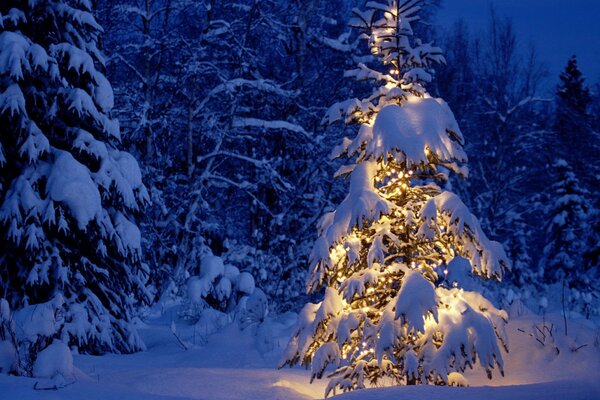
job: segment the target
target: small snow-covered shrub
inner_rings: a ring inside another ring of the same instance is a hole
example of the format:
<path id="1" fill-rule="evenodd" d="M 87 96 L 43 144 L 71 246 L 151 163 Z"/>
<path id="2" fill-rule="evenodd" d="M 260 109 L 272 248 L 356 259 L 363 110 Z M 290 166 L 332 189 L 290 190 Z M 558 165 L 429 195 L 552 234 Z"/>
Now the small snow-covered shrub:
<path id="1" fill-rule="evenodd" d="M 187 297 L 179 312 L 180 318 L 196 324 L 196 331 L 204 336 L 210 335 L 234 320 L 236 315 L 240 315 L 240 322 L 243 327 L 255 322 L 262 322 L 267 313 L 268 303 L 266 296 L 260 289 L 256 289 L 254 277 L 249 272 L 240 272 L 237 267 L 230 265 L 225 265 L 221 257 L 210 255 L 201 259 L 199 275 L 189 277 L 187 283 Z"/>
<path id="2" fill-rule="evenodd" d="M 268 314 L 268 301 L 264 292 L 261 289 L 257 288 L 247 297 L 242 299 L 240 303 L 240 318 L 239 318 L 241 329 L 253 324 L 259 324 L 263 322 Z"/>
<path id="3" fill-rule="evenodd" d="M 30 305 L 11 313 L 8 303 L 5 299 L 0 299 L 0 372 L 6 373 L 13 372 L 24 375 L 32 376 L 39 376 L 36 372 L 36 366 L 41 356 L 51 345 L 52 341 L 63 333 L 64 322 L 63 315 L 64 298 L 60 295 L 56 295 L 53 299 L 45 303 Z"/>

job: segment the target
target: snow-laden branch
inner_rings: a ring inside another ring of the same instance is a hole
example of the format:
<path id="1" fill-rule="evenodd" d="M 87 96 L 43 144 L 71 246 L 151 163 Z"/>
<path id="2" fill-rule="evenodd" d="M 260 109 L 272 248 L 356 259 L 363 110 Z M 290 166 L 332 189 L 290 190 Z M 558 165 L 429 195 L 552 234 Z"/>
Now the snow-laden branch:
<path id="1" fill-rule="evenodd" d="M 311 136 L 299 125 L 291 123 L 286 121 L 276 120 L 266 120 L 254 118 L 234 118 L 232 125 L 234 128 L 257 127 L 266 129 L 281 130 L 286 130 L 301 134 L 307 137 Z"/>
<path id="2" fill-rule="evenodd" d="M 208 159 L 216 157 L 224 157 L 235 158 L 240 160 L 245 161 L 254 165 L 257 167 L 261 167 L 268 163 L 266 160 L 260 160 L 239 154 L 226 151 L 216 151 L 196 158 L 196 163 L 200 163 Z"/>
<path id="3" fill-rule="evenodd" d="M 279 86 L 268 80 L 261 79 L 255 80 L 251 80 L 240 78 L 229 80 L 218 85 L 210 91 L 194 110 L 193 115 L 197 115 L 203 111 L 207 103 L 216 95 L 225 92 L 232 92 L 241 87 L 248 87 L 265 92 L 285 97 L 293 97 L 297 95 L 297 92 L 283 89 Z"/>

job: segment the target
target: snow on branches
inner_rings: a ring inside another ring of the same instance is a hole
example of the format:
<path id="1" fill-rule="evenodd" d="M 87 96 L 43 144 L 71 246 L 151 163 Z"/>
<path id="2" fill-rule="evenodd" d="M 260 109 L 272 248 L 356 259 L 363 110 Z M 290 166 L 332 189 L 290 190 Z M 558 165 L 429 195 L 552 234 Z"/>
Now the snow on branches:
<path id="1" fill-rule="evenodd" d="M 371 79 L 380 84 L 369 98 L 335 104 L 326 117 L 332 123 L 344 117 L 347 124 L 360 124 L 357 137 L 345 140 L 333 151 L 333 157 L 350 157 L 354 162 L 339 169 L 337 175 L 350 177 L 350 192 L 337 208 L 323 217 L 319 227 L 319 235 L 310 258 L 308 289 L 313 292 L 326 288 L 322 303 L 305 305 L 281 365 L 305 364 L 311 366 L 312 378 L 321 378 L 330 364 L 334 366 L 326 393 L 359 389 L 386 379 L 397 384 L 449 384 L 449 375 L 455 379 L 467 368 L 479 363 L 489 375 L 496 366 L 503 373 L 502 348 L 507 346 L 504 328 L 508 314 L 497 309 L 479 293 L 472 291 L 471 278 L 499 279 L 510 264 L 501 245 L 487 238 L 479 223 L 458 196 L 441 188 L 438 183 L 447 181 L 449 171 L 465 177 L 468 173 L 462 135 L 452 112 L 444 101 L 430 96 L 424 86 L 432 76 L 427 72 L 433 63 L 444 62 L 439 49 L 412 39 L 411 23 L 417 21 L 420 1 L 416 0 L 368 2 L 366 12 L 356 11 L 352 24 L 363 31 L 373 54 L 385 65 L 391 65 L 391 71 L 381 72 L 370 66 L 360 65 L 356 73 L 349 74 L 360 80 Z"/>

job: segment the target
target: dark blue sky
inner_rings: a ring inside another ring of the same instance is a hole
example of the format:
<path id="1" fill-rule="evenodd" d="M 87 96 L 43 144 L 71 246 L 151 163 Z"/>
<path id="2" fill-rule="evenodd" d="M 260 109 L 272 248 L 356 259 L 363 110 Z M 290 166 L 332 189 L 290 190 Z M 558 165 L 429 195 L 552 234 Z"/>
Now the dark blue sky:
<path id="1" fill-rule="evenodd" d="M 520 44 L 524 50 L 532 43 L 537 49 L 540 61 L 544 62 L 550 74 L 550 85 L 554 85 L 560 72 L 564 67 L 569 57 L 573 54 L 577 55 L 580 67 L 588 83 L 600 82 L 600 0 L 445 0 L 439 15 L 439 23 L 445 26 L 451 26 L 459 17 L 465 19 L 474 32 L 485 30 L 489 18 L 491 2 L 493 3 L 499 15 L 509 16 L 513 19 Z"/>

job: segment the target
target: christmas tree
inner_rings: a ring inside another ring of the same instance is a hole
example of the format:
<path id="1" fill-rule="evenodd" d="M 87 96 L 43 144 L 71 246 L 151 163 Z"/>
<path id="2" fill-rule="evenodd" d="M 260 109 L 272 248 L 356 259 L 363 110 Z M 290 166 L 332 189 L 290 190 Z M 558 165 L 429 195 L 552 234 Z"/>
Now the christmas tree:
<path id="1" fill-rule="evenodd" d="M 450 172 L 466 177 L 468 171 L 461 132 L 449 107 L 443 100 L 430 97 L 425 85 L 432 80 L 431 66 L 445 62 L 440 49 L 413 37 L 412 24 L 418 22 L 421 0 L 388 0 L 368 3 L 366 12 L 355 10 L 352 24 L 367 40 L 375 65 L 362 64 L 346 75 L 377 82 L 377 89 L 366 99 L 354 99 L 334 105 L 328 113 L 328 122 L 333 123 L 343 118 L 346 124 L 359 124 L 358 134 L 353 140 L 345 139 L 332 155 L 347 157 L 353 161 L 339 170 L 336 176 L 350 176 L 349 194 L 334 211 L 326 214 L 320 222 L 318 239 L 311 254 L 308 287 L 309 292 L 317 293 L 324 288 L 324 300 L 317 304 L 307 304 L 301 312 L 299 322 L 280 366 L 298 364 L 311 366 L 312 379 L 322 377 L 330 364 L 334 365 L 326 393 L 358 389 L 370 384 L 390 382 L 397 384 L 465 384 L 461 372 L 479 362 L 491 379 L 491 370 L 496 367 L 503 373 L 503 362 L 499 343 L 506 348 L 504 328 L 508 314 L 497 309 L 476 290 L 476 278 L 500 279 L 509 262 L 501 244 L 487 239 L 478 222 L 457 195 L 442 189 Z"/>
<path id="2" fill-rule="evenodd" d="M 84 352 L 99 353 L 107 351 L 130 352 L 144 347 L 131 323 L 133 305 L 146 297 L 144 286 L 146 273 L 142 269 L 140 232 L 135 223 L 134 214 L 140 211 L 149 200 L 137 162 L 129 153 L 120 150 L 120 131 L 118 121 L 110 116 L 114 100 L 112 88 L 103 73 L 104 59 L 97 45 L 102 28 L 95 21 L 89 0 L 3 0 L 0 5 L 0 263 L 0 298 L 6 298 L 13 309 L 64 298 L 65 308 L 60 311 L 61 325 L 55 335 Z"/>

